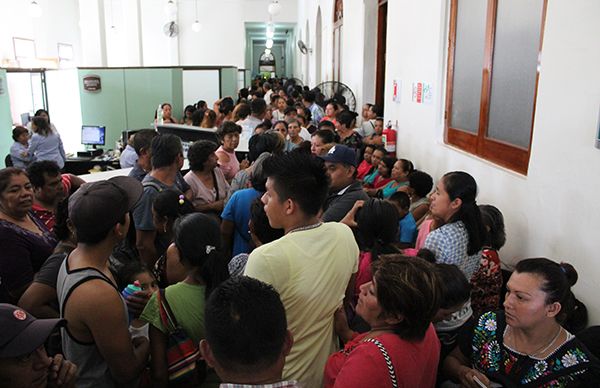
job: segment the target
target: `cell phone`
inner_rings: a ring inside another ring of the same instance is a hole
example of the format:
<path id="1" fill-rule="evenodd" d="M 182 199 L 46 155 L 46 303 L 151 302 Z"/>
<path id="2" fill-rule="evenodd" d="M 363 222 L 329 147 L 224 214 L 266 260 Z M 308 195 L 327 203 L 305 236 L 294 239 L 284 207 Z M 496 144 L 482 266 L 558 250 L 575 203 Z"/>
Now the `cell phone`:
<path id="1" fill-rule="evenodd" d="M 488 387 L 475 375 L 473 377 L 473 381 L 477 383 L 479 387 L 486 388 Z"/>

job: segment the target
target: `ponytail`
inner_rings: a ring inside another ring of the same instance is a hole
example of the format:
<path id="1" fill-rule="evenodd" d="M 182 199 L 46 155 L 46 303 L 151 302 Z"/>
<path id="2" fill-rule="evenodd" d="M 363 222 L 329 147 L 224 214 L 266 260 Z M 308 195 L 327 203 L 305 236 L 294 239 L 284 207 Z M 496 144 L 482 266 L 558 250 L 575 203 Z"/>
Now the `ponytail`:
<path id="1" fill-rule="evenodd" d="M 207 215 L 200 213 L 193 213 L 184 216 L 177 219 L 174 226 L 175 244 L 179 251 L 182 262 L 199 270 L 200 275 L 206 286 L 205 298 L 223 281 L 229 277 L 227 266 L 227 262 L 224 258 L 220 250 L 221 246 L 220 229 L 215 219 Z"/>
<path id="2" fill-rule="evenodd" d="M 227 263 L 219 247 L 213 247 L 214 249 L 205 258 L 200 268 L 200 274 L 205 284 L 206 289 L 205 294 L 205 298 L 207 299 L 215 288 L 224 281 L 229 278 L 229 273 Z"/>
<path id="3" fill-rule="evenodd" d="M 476 202 L 477 188 L 476 182 L 472 176 L 465 172 L 459 171 L 446 173 L 443 177 L 445 189 L 448 194 L 451 201 L 457 198 L 461 199 L 462 203 L 460 208 L 449 221 L 450 223 L 462 221 L 467 231 L 469 239 L 468 249 L 467 251 L 468 255 L 473 255 L 480 251 L 483 246 L 487 232 L 482 221 L 481 214 Z"/>

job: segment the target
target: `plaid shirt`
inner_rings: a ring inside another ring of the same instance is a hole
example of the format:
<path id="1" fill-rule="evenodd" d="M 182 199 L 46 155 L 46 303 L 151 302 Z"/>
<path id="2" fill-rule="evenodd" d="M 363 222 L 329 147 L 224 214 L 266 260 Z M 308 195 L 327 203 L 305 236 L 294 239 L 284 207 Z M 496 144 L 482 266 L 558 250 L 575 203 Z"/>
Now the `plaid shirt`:
<path id="1" fill-rule="evenodd" d="M 469 238 L 467 230 L 462 221 L 457 221 L 443 226 L 433 231 L 427 236 L 423 248 L 430 249 L 435 255 L 437 263 L 456 264 L 463 272 L 469 280 L 478 267 L 481 255 L 481 251 L 472 255 L 468 255 L 468 250 Z"/>
<path id="2" fill-rule="evenodd" d="M 220 388 L 301 388 L 301 385 L 297 381 L 293 380 L 286 381 L 282 381 L 277 383 L 269 384 L 254 385 L 248 384 L 242 384 L 224 383 L 220 384 Z"/>

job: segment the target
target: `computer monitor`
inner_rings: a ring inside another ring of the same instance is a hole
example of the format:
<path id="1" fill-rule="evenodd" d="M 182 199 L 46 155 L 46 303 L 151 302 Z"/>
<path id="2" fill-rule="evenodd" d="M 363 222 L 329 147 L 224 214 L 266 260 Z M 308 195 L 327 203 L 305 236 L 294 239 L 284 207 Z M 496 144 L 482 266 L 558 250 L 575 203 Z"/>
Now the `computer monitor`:
<path id="1" fill-rule="evenodd" d="M 92 146 L 103 145 L 105 144 L 105 126 L 100 126 L 82 125 L 82 132 L 81 136 L 82 140 L 81 143 L 84 145 L 92 145 Z"/>

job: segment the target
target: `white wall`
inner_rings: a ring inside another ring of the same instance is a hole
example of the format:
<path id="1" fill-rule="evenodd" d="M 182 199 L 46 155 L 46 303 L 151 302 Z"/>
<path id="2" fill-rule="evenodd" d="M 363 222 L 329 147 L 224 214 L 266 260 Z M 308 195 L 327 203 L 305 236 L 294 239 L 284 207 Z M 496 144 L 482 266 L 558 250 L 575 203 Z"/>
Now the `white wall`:
<path id="1" fill-rule="evenodd" d="M 596 239 L 600 230 L 600 201 L 596 198 L 600 188 L 600 150 L 592 147 L 598 126 L 600 99 L 600 51 L 598 47 L 600 3 L 596 0 L 548 1 L 531 156 L 528 175 L 523 176 L 443 144 L 449 3 L 444 0 L 417 1 L 407 0 L 388 0 L 387 56 L 385 91 L 386 105 L 385 118 L 399 124 L 398 155 L 412 160 L 418 168 L 428 172 L 437 180 L 447 171 L 464 170 L 473 175 L 480 185 L 479 202 L 493 204 L 504 213 L 508 238 L 506 246 L 500 252 L 503 261 L 508 267 L 523 258 L 540 256 L 574 264 L 581 276 L 573 291 L 588 307 L 592 324 L 600 324 L 600 302 L 596 300 L 597 287 L 595 283 L 600 276 L 600 266 L 596 265 L 597 253 Z M 361 47 L 368 30 L 369 17 L 361 19 L 365 3 L 349 0 L 344 2 L 344 33 L 342 82 L 354 88 L 366 79 L 361 75 L 370 65 L 359 58 L 370 48 Z M 324 77 L 330 77 L 332 20 L 331 15 L 332 1 L 324 0 L 313 1 L 305 0 L 298 4 L 298 23 L 303 26 L 308 19 L 311 30 L 315 26 L 317 7 L 321 5 L 324 57 L 321 65 Z M 431 106 L 411 103 L 411 83 L 416 81 L 432 83 L 435 98 Z M 395 78 L 402 82 L 400 104 L 392 101 L 392 82 Z M 309 60 L 310 73 L 316 65 L 314 53 Z M 362 90 L 354 90 L 359 96 Z"/>
<path id="2" fill-rule="evenodd" d="M 344 15 L 342 39 L 341 72 L 341 81 L 350 87 L 356 96 L 357 110 L 366 102 L 373 102 L 375 95 L 375 68 L 377 12 L 377 3 L 370 0 L 345 0 L 344 5 Z M 308 23 L 311 34 L 307 43 L 313 52 L 309 54 L 308 65 L 303 64 L 296 76 L 300 78 L 308 73 L 308 83 L 311 88 L 320 82 L 333 80 L 333 0 L 299 0 L 297 25 L 304 26 Z M 317 53 L 317 41 L 320 35 L 321 41 L 321 55 L 320 62 Z M 317 24 L 317 14 L 319 7 L 321 12 L 321 29 Z"/>
<path id="3" fill-rule="evenodd" d="M 72 44 L 76 63 L 81 58 L 81 48 L 78 23 L 79 15 L 78 0 L 37 0 L 42 9 L 42 16 L 38 18 L 31 18 L 28 7 L 30 2 L 24 1 L 13 1 L 3 0 L 1 6 L 3 16 L 0 25 L 0 61 L 7 59 L 14 59 L 13 37 L 31 39 L 35 40 L 37 58 L 58 58 L 58 43 Z"/>
<path id="4" fill-rule="evenodd" d="M 596 241 L 600 227 L 600 203 L 596 197 L 600 187 L 600 151 L 592 146 L 598 126 L 598 111 L 600 104 L 600 51 L 597 46 L 600 29 L 596 16 L 600 13 L 600 2 L 594 0 L 548 1 L 531 156 L 528 176 L 521 176 L 443 144 L 443 119 L 445 88 L 448 7 L 445 0 L 415 2 L 404 0 L 390 0 L 388 32 L 386 83 L 386 118 L 399 121 L 399 155 L 414 160 L 416 167 L 428 172 L 437 180 L 446 171 L 463 170 L 472 174 L 481 186 L 478 202 L 494 204 L 504 213 L 508 238 L 506 247 L 501 251 L 501 258 L 507 264 L 513 264 L 523 258 L 541 256 L 574 264 L 581 276 L 574 292 L 588 307 L 592 324 L 600 324 L 600 304 L 596 297 L 600 266 L 596 265 L 597 251 Z M 418 105 L 410 102 L 410 84 L 413 80 L 433 83 L 435 97 L 433 105 Z M 391 101 L 391 82 L 394 78 L 402 80 L 402 101 L 399 105 Z"/>

